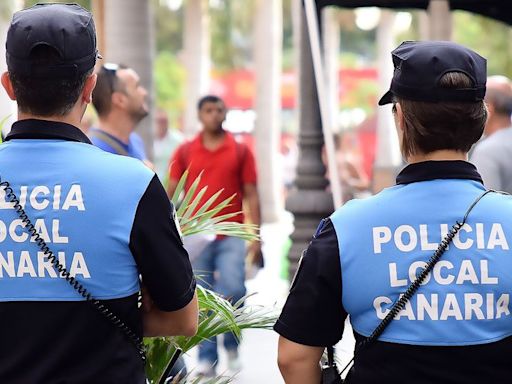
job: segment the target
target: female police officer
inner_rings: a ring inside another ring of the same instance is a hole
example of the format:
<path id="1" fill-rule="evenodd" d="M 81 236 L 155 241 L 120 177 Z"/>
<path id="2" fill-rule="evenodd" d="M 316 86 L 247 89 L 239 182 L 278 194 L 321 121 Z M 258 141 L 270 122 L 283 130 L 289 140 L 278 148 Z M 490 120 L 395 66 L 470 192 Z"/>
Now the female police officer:
<path id="1" fill-rule="evenodd" d="M 289 296 L 275 329 L 281 335 L 279 343 L 279 365 L 286 383 L 320 383 L 319 361 L 325 347 L 336 344 L 341 338 L 345 318 L 349 314 L 357 345 L 371 334 L 427 263 L 454 224 L 458 230 L 446 250 L 414 295 L 400 310 L 375 342 L 356 349 L 354 366 L 350 374 L 349 383 L 508 383 L 512 369 L 509 358 L 512 348 L 512 321 L 509 298 L 512 287 L 512 260 L 508 254 L 512 239 L 512 198 L 501 194 L 489 193 L 482 197 L 463 220 L 468 209 L 486 190 L 474 165 L 467 162 L 467 151 L 481 136 L 487 114 L 484 102 L 486 74 L 486 60 L 471 50 L 450 42 L 405 42 L 392 52 L 395 69 L 389 92 L 384 95 L 379 104 L 393 103 L 393 110 L 403 155 L 409 164 L 398 176 L 395 185 L 368 199 L 351 201 L 322 222 L 304 255 Z"/>

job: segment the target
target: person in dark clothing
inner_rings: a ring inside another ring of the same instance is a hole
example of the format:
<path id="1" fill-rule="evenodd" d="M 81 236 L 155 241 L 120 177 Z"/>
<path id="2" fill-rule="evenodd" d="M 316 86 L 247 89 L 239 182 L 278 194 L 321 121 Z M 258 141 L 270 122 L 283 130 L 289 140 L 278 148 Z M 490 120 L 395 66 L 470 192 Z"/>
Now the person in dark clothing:
<path id="1" fill-rule="evenodd" d="M 94 146 L 78 127 L 97 81 L 93 69 L 98 57 L 94 24 L 91 13 L 75 4 L 40 4 L 14 14 L 6 39 L 7 71 L 0 76 L 2 84 L 10 98 L 18 103 L 18 118 L 0 149 L 0 323 L 2 331 L 0 382 L 14 384 L 38 383 L 53 384 L 127 383 L 142 384 L 146 382 L 140 344 L 141 336 L 193 335 L 197 332 L 198 310 L 194 276 L 174 216 L 174 209 L 156 175 L 138 160 L 105 152 Z M 80 283 L 90 295 L 77 288 Z M 142 287 L 142 306 L 138 299 Z"/>
<path id="2" fill-rule="evenodd" d="M 354 364 L 347 377 L 349 384 L 384 383 L 502 383 L 510 381 L 512 370 L 508 358 L 512 350 L 512 320 L 510 302 L 512 260 L 510 256 L 512 201 L 511 196 L 487 191 L 477 170 L 467 159 L 469 149 L 482 135 L 487 116 L 484 100 L 486 85 L 486 60 L 473 51 L 451 42 L 405 42 L 392 52 L 395 69 L 390 89 L 380 101 L 380 105 L 391 103 L 403 156 L 409 165 L 398 175 L 395 185 L 370 198 L 350 201 L 322 222 L 303 256 L 284 308 L 274 329 L 280 334 L 278 363 L 286 384 L 319 383 L 321 375 L 319 361 L 325 348 L 336 344 L 342 337 L 345 320 L 349 314 L 356 341 Z M 394 305 L 414 281 L 421 285 L 408 301 L 394 312 Z M 430 270 L 425 268 L 446 238 L 449 246 Z M 375 341 L 363 345 L 387 316 L 390 321 Z M 416 280 L 425 272 L 425 280 Z"/>

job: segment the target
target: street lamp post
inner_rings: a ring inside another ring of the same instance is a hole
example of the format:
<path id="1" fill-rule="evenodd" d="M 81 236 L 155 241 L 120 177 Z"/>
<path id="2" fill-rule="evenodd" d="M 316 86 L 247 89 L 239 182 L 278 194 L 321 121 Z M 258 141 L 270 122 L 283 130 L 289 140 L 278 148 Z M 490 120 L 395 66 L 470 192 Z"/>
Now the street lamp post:
<path id="1" fill-rule="evenodd" d="M 321 151 L 324 144 L 318 99 L 314 74 L 311 50 L 304 9 L 302 7 L 300 21 L 300 30 L 299 93 L 299 158 L 297 170 L 296 187 L 290 194 L 286 202 L 286 209 L 292 212 L 294 216 L 294 231 L 291 236 L 293 244 L 288 256 L 290 263 L 289 271 L 290 277 L 294 275 L 302 250 L 306 248 L 321 218 L 327 217 L 333 212 L 334 206 L 331 193 L 326 190 L 328 182 L 325 176 L 326 170 L 321 158 Z"/>

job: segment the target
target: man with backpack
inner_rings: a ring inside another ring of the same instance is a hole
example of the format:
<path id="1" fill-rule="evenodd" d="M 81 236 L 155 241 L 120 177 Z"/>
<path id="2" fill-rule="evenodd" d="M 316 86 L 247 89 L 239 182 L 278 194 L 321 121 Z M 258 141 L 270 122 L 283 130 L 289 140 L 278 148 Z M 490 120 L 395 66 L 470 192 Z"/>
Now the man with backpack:
<path id="1" fill-rule="evenodd" d="M 196 137 L 178 147 L 171 160 L 168 195 L 172 196 L 183 173 L 188 169 L 189 173 L 185 186 L 185 190 L 189 189 L 196 178 L 202 173 L 201 179 L 197 192 L 205 186 L 209 187 L 201 199 L 200 206 L 221 189 L 222 191 L 216 201 L 220 202 L 234 195 L 231 204 L 218 213 L 218 216 L 239 212 L 236 216 L 227 220 L 243 223 L 242 202 L 246 200 L 250 222 L 260 225 L 259 197 L 257 190 L 257 180 L 255 160 L 251 151 L 245 144 L 237 142 L 232 134 L 223 129 L 223 124 L 226 114 L 226 109 L 223 100 L 216 96 L 209 95 L 201 98 L 198 104 L 198 117 L 203 129 Z M 246 252 L 244 240 L 235 237 L 217 236 L 214 241 L 210 242 L 192 262 L 196 274 L 201 276 L 202 283 L 235 303 L 245 295 L 245 258 Z M 199 367 L 195 370 L 204 376 L 214 376 L 218 357 L 216 339 L 202 344 L 199 349 Z M 238 356 L 238 343 L 233 334 L 226 334 L 223 339 L 228 358 L 228 369 L 235 372 L 241 368 Z M 261 258 L 260 242 L 253 242 L 250 251 Z"/>

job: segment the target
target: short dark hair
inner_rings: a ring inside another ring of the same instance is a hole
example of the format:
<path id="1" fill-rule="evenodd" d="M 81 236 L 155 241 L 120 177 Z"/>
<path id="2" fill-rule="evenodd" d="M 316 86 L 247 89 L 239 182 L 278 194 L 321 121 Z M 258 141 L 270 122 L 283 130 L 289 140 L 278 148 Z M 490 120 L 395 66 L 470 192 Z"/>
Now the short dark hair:
<path id="1" fill-rule="evenodd" d="M 128 69 L 127 65 L 119 64 L 116 69 L 111 68 L 107 65 L 102 65 L 100 69 L 97 73 L 97 83 L 92 95 L 92 102 L 96 111 L 99 116 L 105 116 L 110 112 L 112 105 L 112 101 L 111 97 L 113 93 L 117 91 L 121 92 L 124 91 L 124 84 L 120 82 L 117 74 L 117 70 Z"/>
<path id="2" fill-rule="evenodd" d="M 77 101 L 83 89 L 86 79 L 91 75 L 93 68 L 84 74 L 69 78 L 22 75 L 13 70 L 8 72 L 17 101 L 19 110 L 23 112 L 39 116 L 63 116 L 69 113 Z M 31 51 L 30 58 L 33 66 L 50 66 L 60 63 L 60 55 L 54 48 L 47 45 L 42 44 L 37 46 Z"/>
<path id="3" fill-rule="evenodd" d="M 444 149 L 468 152 L 473 144 L 477 142 L 482 135 L 487 118 L 487 110 L 484 101 L 470 102 L 422 102 L 396 98 L 402 109 L 404 122 L 401 149 L 404 157 L 420 153 L 428 154 L 434 151 Z M 473 86 L 471 79 L 465 74 L 461 72 L 449 72 L 440 78 L 440 86 L 454 89 L 469 88 Z"/>
<path id="4" fill-rule="evenodd" d="M 207 96 L 203 96 L 198 102 L 197 107 L 198 111 L 201 110 L 201 109 L 205 103 L 219 103 L 219 102 L 225 105 L 224 101 L 219 97 L 215 95 L 205 95 Z"/>

